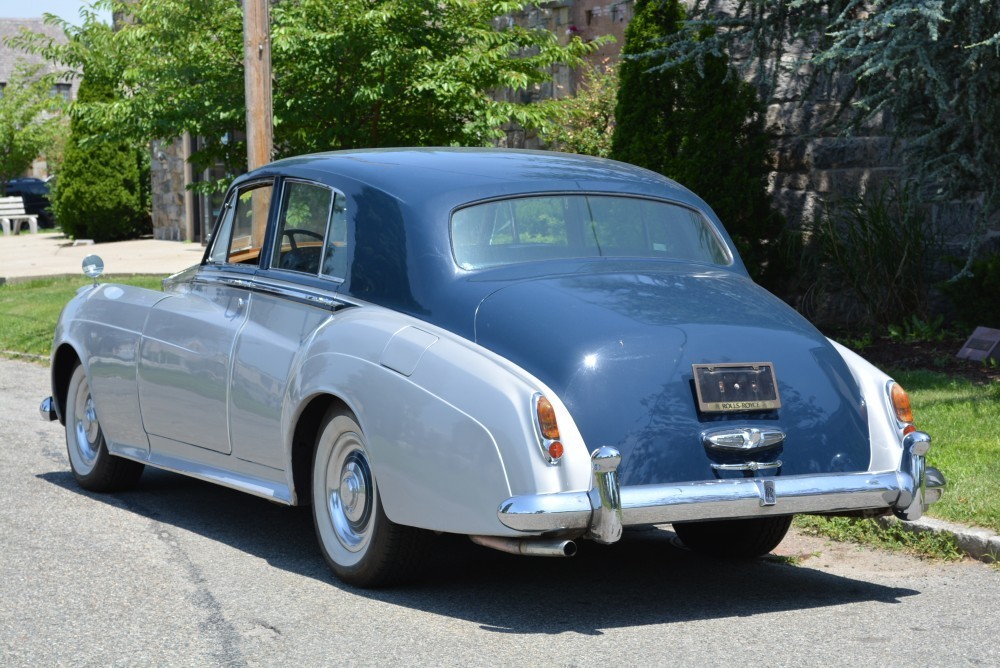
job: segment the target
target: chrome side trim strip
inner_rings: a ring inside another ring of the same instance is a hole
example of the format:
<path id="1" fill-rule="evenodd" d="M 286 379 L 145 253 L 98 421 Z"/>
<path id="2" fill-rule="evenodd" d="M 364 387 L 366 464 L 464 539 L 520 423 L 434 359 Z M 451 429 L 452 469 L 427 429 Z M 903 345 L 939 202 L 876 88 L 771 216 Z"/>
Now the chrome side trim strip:
<path id="1" fill-rule="evenodd" d="M 302 288 L 291 288 L 272 283 L 265 283 L 257 281 L 250 288 L 251 292 L 255 292 L 292 300 L 309 305 L 334 311 L 344 308 L 350 305 L 316 291 L 307 290 Z"/>
<path id="2" fill-rule="evenodd" d="M 357 305 L 346 299 L 331 296 L 337 287 L 338 281 L 332 281 L 331 289 L 327 291 L 293 283 L 276 282 L 263 279 L 259 276 L 251 280 L 226 276 L 215 276 L 200 274 L 193 281 L 200 283 L 220 283 L 228 286 L 247 290 L 252 293 L 266 294 L 333 311 Z"/>

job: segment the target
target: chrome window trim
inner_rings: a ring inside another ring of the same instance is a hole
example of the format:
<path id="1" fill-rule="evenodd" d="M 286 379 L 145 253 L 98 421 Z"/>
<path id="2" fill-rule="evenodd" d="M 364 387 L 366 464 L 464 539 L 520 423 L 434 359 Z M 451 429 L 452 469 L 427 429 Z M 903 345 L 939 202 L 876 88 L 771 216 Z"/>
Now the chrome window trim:
<path id="1" fill-rule="evenodd" d="M 202 265 L 217 267 L 231 267 L 238 266 L 259 268 L 261 264 L 258 257 L 258 265 L 246 265 L 239 263 L 229 262 L 228 258 L 230 249 L 228 247 L 226 254 L 227 259 L 222 262 L 211 261 L 212 251 L 219 242 L 217 235 L 218 229 L 227 212 L 233 207 L 240 193 L 266 186 L 272 187 L 272 201 L 269 207 L 267 225 L 270 231 L 272 214 L 274 205 L 273 190 L 277 182 L 277 178 L 269 176 L 255 179 L 230 190 L 227 194 L 226 200 L 212 229 L 210 241 L 203 257 Z M 263 252 L 270 234 L 269 230 L 262 241 L 260 250 Z M 225 243 L 230 244 L 232 234 Z"/>
<path id="2" fill-rule="evenodd" d="M 267 259 L 266 269 L 291 273 L 301 275 L 322 277 L 322 268 L 326 253 L 326 241 L 329 236 L 336 195 L 341 194 L 339 190 L 324 183 L 299 177 L 282 177 L 281 182 L 277 212 L 272 229 L 268 235 L 272 242 L 272 251 Z M 322 249 L 319 266 L 316 274 L 278 267 L 273 264 L 275 250 L 280 247 L 279 227 L 280 223 L 278 219 L 284 205 L 286 196 L 286 184 L 299 183 L 325 189 L 331 192 L 326 220 Z"/>

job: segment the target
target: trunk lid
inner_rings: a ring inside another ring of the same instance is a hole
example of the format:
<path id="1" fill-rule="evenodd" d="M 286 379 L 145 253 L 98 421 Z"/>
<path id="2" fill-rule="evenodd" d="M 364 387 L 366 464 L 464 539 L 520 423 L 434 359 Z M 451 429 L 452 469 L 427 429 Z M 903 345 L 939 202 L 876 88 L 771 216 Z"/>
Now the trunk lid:
<path id="1" fill-rule="evenodd" d="M 784 303 L 740 274 L 693 265 L 660 263 L 624 267 L 608 263 L 606 267 L 591 267 L 585 272 L 528 279 L 508 284 L 491 293 L 479 306 L 475 322 L 477 342 L 529 370 L 557 392 L 573 416 L 590 450 L 609 444 L 622 452 L 621 478 L 624 485 L 656 484 L 755 475 L 779 475 L 868 470 L 870 455 L 865 408 L 858 388 L 842 358 L 815 328 Z M 698 410 L 691 364 L 754 363 L 773 362 L 782 407 L 764 412 L 703 413 Z M 748 455 L 705 448 L 701 433 L 716 428 L 779 428 L 786 436 L 782 445 Z M 782 467 L 756 473 L 713 469 L 712 465 L 752 461 L 782 461 Z"/>

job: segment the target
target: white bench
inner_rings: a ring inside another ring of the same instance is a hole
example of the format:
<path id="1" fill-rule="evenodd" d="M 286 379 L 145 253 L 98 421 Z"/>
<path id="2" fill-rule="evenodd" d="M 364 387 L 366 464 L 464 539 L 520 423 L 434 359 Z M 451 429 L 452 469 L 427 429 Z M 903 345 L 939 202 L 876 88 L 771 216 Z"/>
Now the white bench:
<path id="1" fill-rule="evenodd" d="M 19 234 L 23 223 L 27 222 L 31 233 L 37 233 L 37 216 L 27 214 L 24 207 L 23 197 L 19 196 L 13 196 L 11 197 L 0 197 L 0 223 L 4 235 L 12 234 Z"/>

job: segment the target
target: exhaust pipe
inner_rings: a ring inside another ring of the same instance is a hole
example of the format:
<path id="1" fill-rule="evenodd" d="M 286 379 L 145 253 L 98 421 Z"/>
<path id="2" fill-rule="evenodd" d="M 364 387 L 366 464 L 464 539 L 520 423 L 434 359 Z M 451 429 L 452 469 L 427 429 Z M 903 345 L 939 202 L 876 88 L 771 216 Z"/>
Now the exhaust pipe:
<path id="1" fill-rule="evenodd" d="M 555 557 L 573 557 L 577 551 L 577 546 L 573 540 L 521 539 L 507 538 L 491 536 L 470 536 L 471 541 L 482 546 L 517 555 Z"/>

